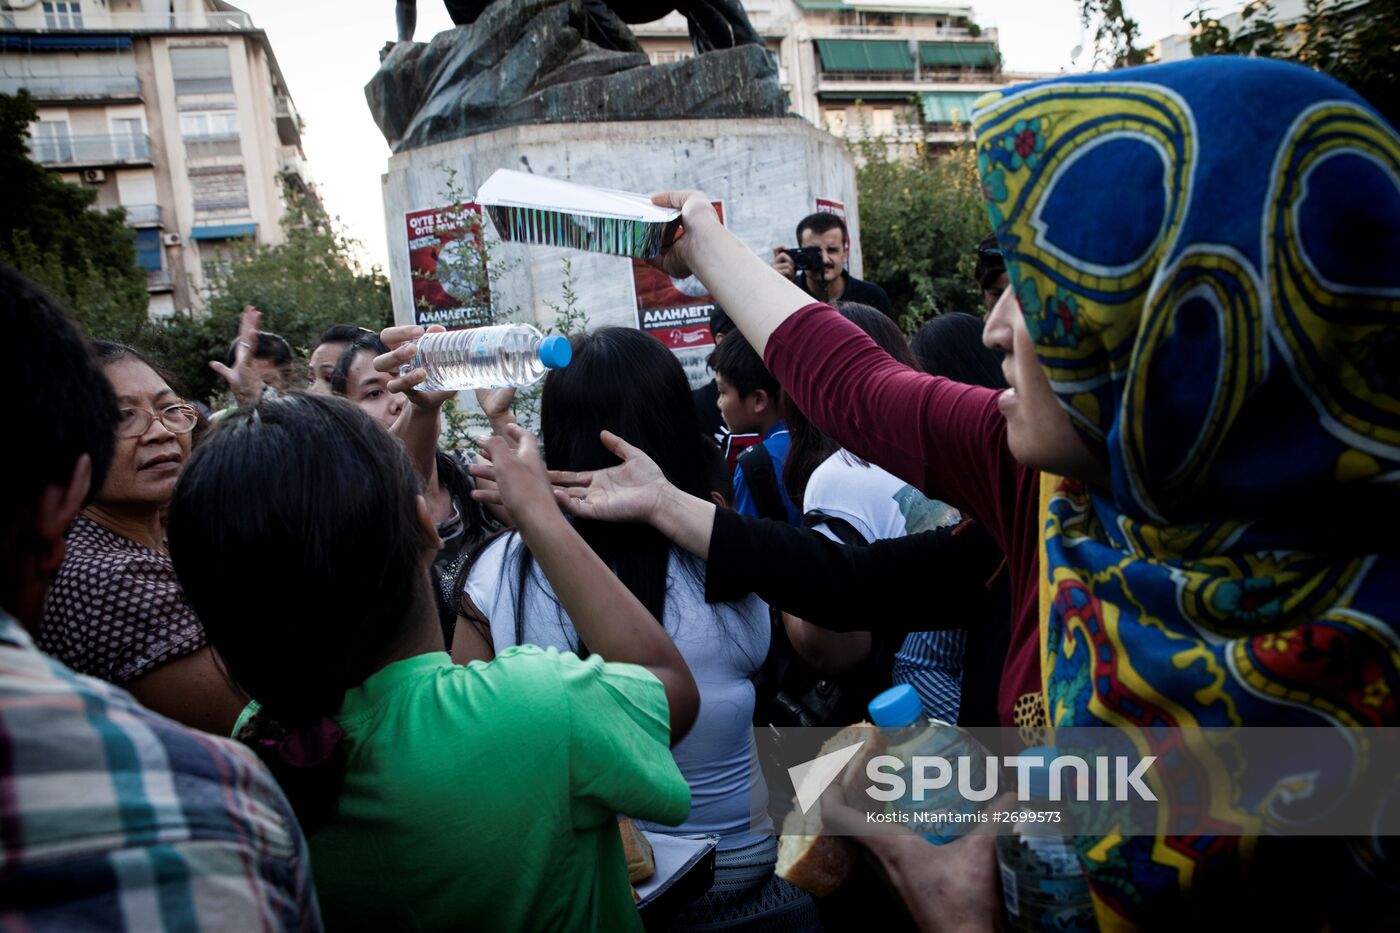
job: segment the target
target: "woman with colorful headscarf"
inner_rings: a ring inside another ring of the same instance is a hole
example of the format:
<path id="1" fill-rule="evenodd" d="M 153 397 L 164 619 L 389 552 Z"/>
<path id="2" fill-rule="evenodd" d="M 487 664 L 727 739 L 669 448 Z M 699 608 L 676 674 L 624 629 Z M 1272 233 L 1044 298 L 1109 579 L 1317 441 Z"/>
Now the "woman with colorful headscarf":
<path id="1" fill-rule="evenodd" d="M 698 274 L 811 420 L 844 446 L 979 520 L 1005 549 L 1013 583 L 1013 644 L 1002 678 L 1002 722 L 1022 726 L 1027 739 L 1078 726 L 1117 726 L 1149 753 L 1148 728 L 1394 726 L 1400 718 L 1400 574 L 1393 537 L 1400 506 L 1400 139 L 1354 92 L 1305 68 L 1256 60 L 1214 59 L 1029 84 L 983 98 L 974 114 L 980 178 L 1011 283 L 986 322 L 985 342 L 1002 353 L 1010 390 L 1000 394 L 906 371 L 832 311 L 772 274 L 718 223 L 705 195 L 679 191 L 656 199 L 682 209 L 684 233 L 661 262 L 672 275 Z M 1236 919 L 1310 924 L 1364 910 L 1367 872 L 1384 854 L 1364 841 L 1258 839 L 1287 831 L 1285 807 L 1310 791 L 1278 786 L 1207 748 L 1195 783 L 1161 788 L 1168 816 L 1209 798 L 1209 832 L 1171 837 L 1157 827 L 1106 827 L 1079 846 L 1103 928 Z M 992 883 L 986 844 L 976 843 L 968 865 L 923 888 L 946 893 Z M 675 523 L 674 504 L 661 499 L 646 506 L 658 528 Z M 907 859 L 891 873 L 917 890 L 921 869 Z M 1338 760 L 1305 748 L 1324 784 Z M 619 492 L 594 485 L 573 493 L 601 503 Z M 963 917 L 977 925 L 990 901 L 972 898 Z"/>

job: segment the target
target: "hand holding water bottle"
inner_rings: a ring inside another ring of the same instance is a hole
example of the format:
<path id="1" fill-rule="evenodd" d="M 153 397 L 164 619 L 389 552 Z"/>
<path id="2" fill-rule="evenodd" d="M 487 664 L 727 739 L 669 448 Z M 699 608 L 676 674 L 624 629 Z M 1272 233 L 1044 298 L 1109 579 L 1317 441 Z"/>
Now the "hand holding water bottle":
<path id="1" fill-rule="evenodd" d="M 543 379 L 548 370 L 567 366 L 573 355 L 568 338 L 558 335 L 546 336 L 532 325 L 516 323 L 424 334 L 415 344 L 416 353 L 406 360 L 406 348 L 400 348 L 400 374 L 407 382 L 421 371 L 427 373 L 425 378 L 411 380 L 416 392 L 431 391 L 435 392 L 530 386 Z"/>
<path id="2" fill-rule="evenodd" d="M 942 933 L 997 930 L 999 896 L 995 836 L 990 825 L 977 826 L 970 834 L 938 846 L 899 823 L 871 823 L 867 818 L 871 801 L 863 792 L 869 782 L 833 781 L 820 798 L 822 831 L 847 838 L 868 850 L 904 903 L 919 930 Z"/>
<path id="3" fill-rule="evenodd" d="M 398 325 L 384 329 L 379 336 L 390 352 L 376 357 L 373 362 L 374 370 L 390 374 L 391 378 L 386 387 L 390 393 L 405 393 L 410 403 L 424 408 L 438 409 L 456 393 L 451 391 L 431 392 L 414 390 L 429 378 L 427 372 L 420 368 L 404 372 L 405 368 L 418 354 L 418 340 L 427 334 L 446 332 L 442 325 L 431 325 L 425 329 L 419 325 Z"/>

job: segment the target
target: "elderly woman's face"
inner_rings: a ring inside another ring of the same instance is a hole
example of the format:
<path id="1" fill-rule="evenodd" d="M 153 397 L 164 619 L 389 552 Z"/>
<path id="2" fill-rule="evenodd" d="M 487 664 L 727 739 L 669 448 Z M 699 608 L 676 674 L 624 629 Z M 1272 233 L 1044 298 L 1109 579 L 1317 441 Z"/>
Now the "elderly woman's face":
<path id="1" fill-rule="evenodd" d="M 160 417 L 166 410 L 184 403 L 155 371 L 140 361 L 127 358 L 108 363 L 103 370 L 118 399 L 118 433 L 113 461 L 96 500 L 100 504 L 129 508 L 143 506 L 159 509 L 169 502 L 191 449 L 191 432 L 174 433 Z M 152 414 L 144 431 L 137 436 L 123 436 L 133 424 L 138 424 Z"/>

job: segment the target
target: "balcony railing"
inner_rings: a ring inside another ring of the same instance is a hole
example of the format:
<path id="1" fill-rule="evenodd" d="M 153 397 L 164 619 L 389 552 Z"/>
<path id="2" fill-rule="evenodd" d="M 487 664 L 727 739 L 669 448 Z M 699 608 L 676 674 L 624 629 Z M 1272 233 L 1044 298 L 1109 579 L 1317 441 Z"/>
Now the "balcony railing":
<path id="1" fill-rule="evenodd" d="M 155 203 L 146 204 L 131 204 L 123 205 L 126 212 L 126 221 L 129 226 L 138 227 L 162 226 L 162 210 L 160 205 Z"/>
<path id="2" fill-rule="evenodd" d="M 241 141 L 238 134 L 218 134 L 220 135 L 184 136 L 187 157 L 193 159 L 227 157 L 236 157 L 241 155 Z"/>
<path id="3" fill-rule="evenodd" d="M 15 95 L 20 88 L 27 89 L 36 100 L 104 99 L 140 99 L 141 85 L 137 76 L 91 75 L 67 75 L 63 76 L 44 76 L 0 77 L 0 93 Z"/>
<path id="4" fill-rule="evenodd" d="M 150 162 L 151 156 L 149 136 L 143 135 L 83 135 L 31 140 L 30 150 L 35 161 L 48 166 L 70 166 L 115 164 L 126 162 Z"/>
<path id="5" fill-rule="evenodd" d="M 207 12 L 125 12 L 111 13 L 107 17 L 91 16 L 85 17 L 81 26 L 70 21 L 27 27 L 42 32 L 59 32 L 100 30 L 123 31 L 239 31 L 256 29 L 249 14 L 241 12 L 211 11 Z"/>
<path id="6" fill-rule="evenodd" d="M 280 139 L 283 145 L 301 145 L 301 121 L 299 115 L 291 98 L 285 95 L 279 95 L 276 99 L 276 121 Z"/>

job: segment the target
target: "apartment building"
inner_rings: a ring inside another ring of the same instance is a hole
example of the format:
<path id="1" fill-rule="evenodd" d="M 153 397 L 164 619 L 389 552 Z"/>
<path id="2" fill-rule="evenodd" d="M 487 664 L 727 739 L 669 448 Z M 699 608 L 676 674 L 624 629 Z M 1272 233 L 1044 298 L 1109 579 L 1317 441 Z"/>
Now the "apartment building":
<path id="1" fill-rule="evenodd" d="M 1237 35 L 1251 26 L 1257 29 L 1261 18 L 1282 26 L 1292 27 L 1283 38 L 1286 48 L 1295 48 L 1302 40 L 1309 12 L 1307 0 L 1268 0 L 1267 4 L 1259 0 L 1250 0 L 1242 8 L 1220 16 L 1219 21 L 1231 35 Z M 1152 48 L 1153 61 L 1166 62 L 1186 60 L 1193 57 L 1191 46 L 1194 31 L 1172 35 L 1159 40 Z M 1366 8 L 1373 0 L 1330 0 L 1323 6 L 1344 21 L 1367 16 Z M 1252 8 L 1251 17 L 1247 18 L 1243 12 Z"/>
<path id="2" fill-rule="evenodd" d="M 276 245 L 283 237 L 280 221 L 286 211 L 282 179 L 316 198 L 301 146 L 302 125 L 265 33 L 242 11 L 220 0 L 0 0 L 0 94 L 27 88 L 39 107 L 29 146 L 35 160 L 58 171 L 66 180 L 97 191 L 97 208 L 124 207 L 137 239 L 138 262 L 147 270 L 151 314 L 157 316 L 196 311 L 215 265 L 228 260 L 240 240 Z"/>
<path id="3" fill-rule="evenodd" d="M 902 143 L 921 141 L 935 145 L 949 145 L 966 136 L 971 103 L 983 93 L 1015 82 L 1002 71 L 996 31 L 978 28 L 971 5 L 900 0 L 743 0 L 744 8 L 778 64 L 780 81 L 789 98 L 791 111 L 839 136 L 857 139 L 876 135 Z M 655 64 L 692 55 L 684 18 L 674 13 L 661 20 L 632 27 Z"/>

